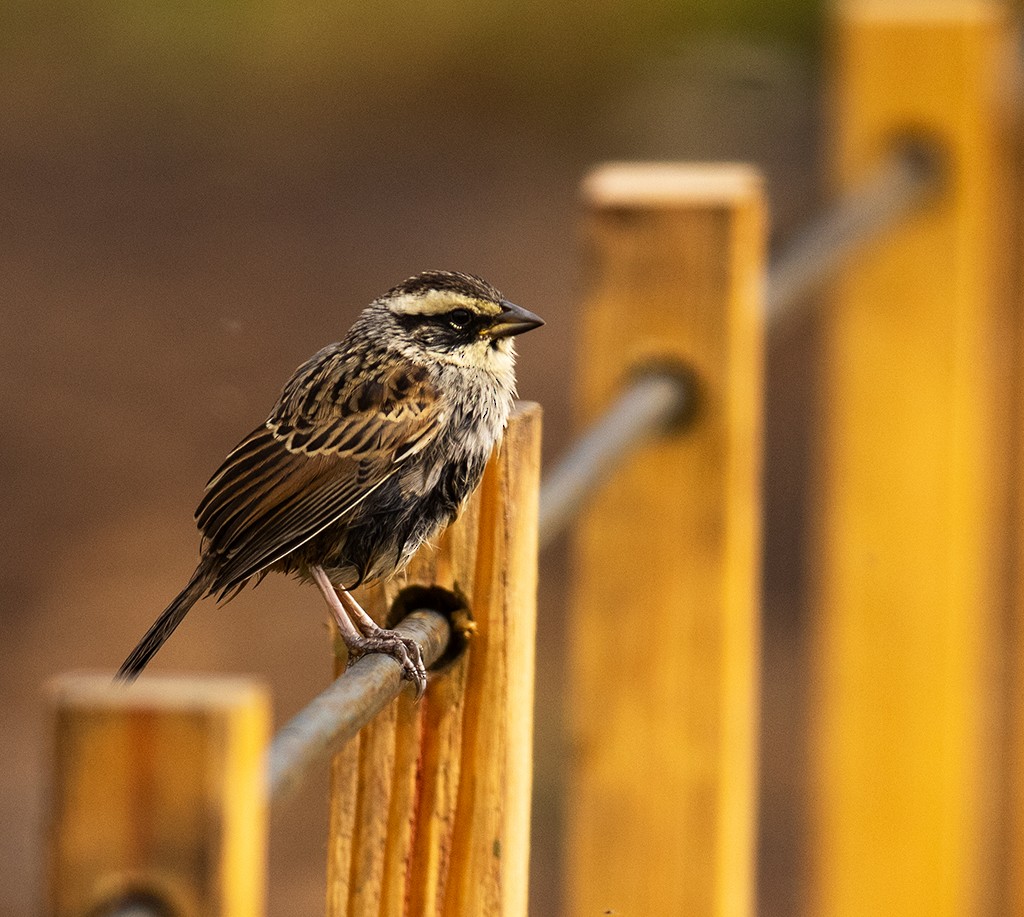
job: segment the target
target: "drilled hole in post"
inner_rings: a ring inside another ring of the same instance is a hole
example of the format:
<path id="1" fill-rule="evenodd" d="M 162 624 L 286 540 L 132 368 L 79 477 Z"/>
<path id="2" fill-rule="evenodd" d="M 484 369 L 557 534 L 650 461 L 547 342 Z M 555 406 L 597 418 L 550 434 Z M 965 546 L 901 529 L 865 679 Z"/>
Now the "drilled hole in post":
<path id="1" fill-rule="evenodd" d="M 448 620 L 450 631 L 448 644 L 441 656 L 429 669 L 433 672 L 442 671 L 458 659 L 465 650 L 475 629 L 475 622 L 465 598 L 457 593 L 439 586 L 427 586 L 413 585 L 402 590 L 392 604 L 387 616 L 387 625 L 393 627 L 414 610 L 427 610 L 437 612 Z"/>
<path id="2" fill-rule="evenodd" d="M 653 356 L 636 364 L 629 373 L 629 382 L 634 383 L 651 378 L 662 378 L 674 385 L 678 391 L 677 405 L 674 410 L 667 418 L 660 432 L 664 435 L 668 435 L 680 433 L 695 424 L 701 413 L 702 392 L 698 374 L 691 366 L 677 358 L 666 356 Z"/>
<path id="3" fill-rule="evenodd" d="M 183 911 L 170 902 L 159 892 L 149 889 L 134 889 L 120 894 L 115 898 L 97 905 L 88 912 L 88 917 L 182 917 Z"/>
<path id="4" fill-rule="evenodd" d="M 901 160 L 909 169 L 914 178 L 919 181 L 933 195 L 942 192 L 952 172 L 952 156 L 946 144 L 925 128 L 906 127 L 891 136 L 888 145 L 891 154 Z"/>

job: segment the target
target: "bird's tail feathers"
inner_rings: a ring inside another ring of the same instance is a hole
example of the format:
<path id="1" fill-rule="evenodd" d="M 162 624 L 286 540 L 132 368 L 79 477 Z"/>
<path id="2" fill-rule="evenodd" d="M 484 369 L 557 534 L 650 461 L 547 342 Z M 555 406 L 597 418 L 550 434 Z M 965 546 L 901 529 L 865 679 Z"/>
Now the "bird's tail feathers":
<path id="1" fill-rule="evenodd" d="M 207 566 L 201 563 L 186 586 L 161 614 L 152 625 L 118 670 L 115 680 L 129 682 L 134 681 L 153 656 L 171 635 L 194 604 L 208 592 L 211 574 Z"/>

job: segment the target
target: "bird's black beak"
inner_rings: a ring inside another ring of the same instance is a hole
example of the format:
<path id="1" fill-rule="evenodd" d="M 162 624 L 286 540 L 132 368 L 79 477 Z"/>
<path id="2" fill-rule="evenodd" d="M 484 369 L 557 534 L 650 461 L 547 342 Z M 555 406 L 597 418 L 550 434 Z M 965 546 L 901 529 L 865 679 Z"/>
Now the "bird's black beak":
<path id="1" fill-rule="evenodd" d="M 519 306 L 504 300 L 501 303 L 502 309 L 485 333 L 494 340 L 520 334 L 543 325 L 544 321 L 538 316 Z"/>

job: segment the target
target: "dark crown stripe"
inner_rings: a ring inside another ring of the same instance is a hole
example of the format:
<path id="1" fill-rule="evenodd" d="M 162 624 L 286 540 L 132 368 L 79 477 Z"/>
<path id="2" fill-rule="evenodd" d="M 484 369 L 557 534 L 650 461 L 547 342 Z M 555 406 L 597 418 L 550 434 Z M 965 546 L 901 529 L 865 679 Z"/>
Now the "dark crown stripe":
<path id="1" fill-rule="evenodd" d="M 435 271 L 427 271 L 410 277 L 389 291 L 384 298 L 401 295 L 423 293 L 434 290 L 453 292 L 471 297 L 498 302 L 502 300 L 502 294 L 488 282 L 474 275 L 457 272 Z"/>

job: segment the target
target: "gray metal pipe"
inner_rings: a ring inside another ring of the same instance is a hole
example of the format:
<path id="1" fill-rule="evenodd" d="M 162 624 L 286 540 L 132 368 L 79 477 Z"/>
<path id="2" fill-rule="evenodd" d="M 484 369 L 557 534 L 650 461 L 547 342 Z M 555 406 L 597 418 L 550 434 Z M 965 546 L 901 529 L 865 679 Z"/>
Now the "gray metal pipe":
<path id="1" fill-rule="evenodd" d="M 314 765 L 322 762 L 352 738 L 399 694 L 403 684 L 400 667 L 396 660 L 380 654 L 370 654 L 356 661 L 347 672 L 316 697 L 274 736 L 268 755 L 268 774 L 269 792 L 272 802 L 285 797 L 300 784 L 305 773 Z M 451 632 L 448 619 L 436 611 L 418 610 L 409 614 L 394 628 L 401 636 L 413 639 L 420 645 L 425 665 L 430 666 L 440 658 L 448 644 Z"/>

